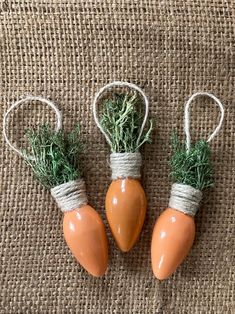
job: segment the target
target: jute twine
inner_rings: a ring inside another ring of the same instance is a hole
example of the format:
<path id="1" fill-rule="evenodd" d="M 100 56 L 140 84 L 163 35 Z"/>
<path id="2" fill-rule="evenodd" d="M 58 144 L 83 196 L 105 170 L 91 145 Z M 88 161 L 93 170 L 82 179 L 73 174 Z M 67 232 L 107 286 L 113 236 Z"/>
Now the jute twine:
<path id="1" fill-rule="evenodd" d="M 110 165 L 112 172 L 111 178 L 114 180 L 120 178 L 130 178 L 137 179 L 141 177 L 140 169 L 141 167 L 142 161 L 141 154 L 138 152 L 134 153 L 112 153 L 110 156 Z"/>
<path id="2" fill-rule="evenodd" d="M 87 205 L 88 202 L 86 193 L 85 184 L 84 180 L 80 179 L 81 180 L 76 180 L 67 182 L 55 187 L 51 189 L 51 194 L 62 211 L 65 212 L 80 208 L 84 205 Z"/>
<path id="3" fill-rule="evenodd" d="M 7 134 L 8 125 L 8 121 L 10 113 L 14 110 L 27 102 L 34 101 L 38 101 L 39 104 L 43 105 L 47 105 L 53 109 L 56 115 L 57 119 L 57 124 L 55 130 L 58 131 L 62 128 L 62 117 L 61 113 L 56 105 L 51 101 L 45 98 L 39 96 L 35 96 L 29 95 L 19 100 L 12 104 L 5 114 L 4 113 L 3 124 L 3 135 L 7 144 L 9 145 L 11 149 L 15 151 L 16 153 L 22 157 L 24 157 L 24 156 L 21 150 L 10 141 Z M 28 157 L 33 160 L 35 160 L 33 156 Z"/>

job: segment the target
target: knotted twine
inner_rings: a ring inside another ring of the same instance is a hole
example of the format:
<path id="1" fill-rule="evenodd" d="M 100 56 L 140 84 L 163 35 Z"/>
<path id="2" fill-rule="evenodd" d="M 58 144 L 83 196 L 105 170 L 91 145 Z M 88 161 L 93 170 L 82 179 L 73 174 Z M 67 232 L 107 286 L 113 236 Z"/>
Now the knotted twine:
<path id="1" fill-rule="evenodd" d="M 191 216 L 195 216 L 199 208 L 203 193 L 201 191 L 189 185 L 178 183 L 174 183 L 172 186 L 170 199 L 169 200 L 169 207 L 175 209 Z M 186 137 L 186 148 L 188 153 L 191 147 L 190 124 L 190 115 L 189 108 L 192 102 L 196 97 L 201 96 L 207 96 L 213 99 L 218 106 L 221 114 L 219 122 L 212 134 L 208 137 L 207 142 L 210 142 L 218 133 L 221 129 L 224 117 L 224 108 L 222 104 L 218 98 L 212 94 L 207 92 L 197 92 L 191 96 L 185 105 L 184 120 L 184 130 Z"/>
<path id="2" fill-rule="evenodd" d="M 52 195 L 59 207 L 64 212 L 69 211 L 80 208 L 82 206 L 88 203 L 86 194 L 85 183 L 83 179 L 79 179 L 67 182 L 54 187 L 50 190 Z M 22 152 L 22 150 L 18 148 L 10 141 L 7 134 L 8 126 L 8 122 L 9 114 L 15 109 L 24 103 L 30 101 L 37 101 L 41 104 L 45 104 L 52 108 L 56 114 L 57 120 L 57 124 L 55 130 L 57 133 L 62 127 L 62 117 L 61 113 L 58 108 L 54 103 L 49 100 L 39 96 L 33 96 L 29 95 L 24 98 L 19 100 L 12 104 L 5 114 L 3 120 L 3 135 L 7 143 L 10 147 L 13 150 L 19 155 L 24 158 L 26 157 Z M 27 158 L 32 160 L 36 159 L 32 156 L 28 156 Z"/>
<path id="3" fill-rule="evenodd" d="M 137 179 L 141 177 L 140 169 L 142 164 L 142 160 L 141 155 L 139 151 L 136 152 L 128 153 L 127 152 L 123 153 L 114 153 L 110 154 L 110 167 L 112 171 L 111 177 L 113 181 L 119 178 L 130 178 Z M 115 81 L 106 85 L 99 90 L 96 94 L 94 98 L 92 106 L 94 118 L 96 124 L 105 137 L 106 140 L 109 145 L 112 146 L 112 143 L 109 134 L 106 133 L 103 128 L 99 121 L 98 113 L 97 108 L 98 101 L 103 93 L 108 90 L 114 87 L 127 87 L 136 91 L 141 95 L 144 101 L 145 109 L 145 114 L 143 120 L 137 140 L 137 147 L 139 143 L 147 121 L 149 110 L 149 102 L 147 97 L 141 88 L 136 85 L 132 83 L 119 81 Z"/>

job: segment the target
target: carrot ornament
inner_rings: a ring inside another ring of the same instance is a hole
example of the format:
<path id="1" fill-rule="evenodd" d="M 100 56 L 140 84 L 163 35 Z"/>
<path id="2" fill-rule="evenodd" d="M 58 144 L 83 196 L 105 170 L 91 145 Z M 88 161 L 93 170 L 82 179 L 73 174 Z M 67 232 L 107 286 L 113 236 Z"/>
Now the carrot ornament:
<path id="1" fill-rule="evenodd" d="M 192 95 L 187 102 L 185 106 L 185 124 L 186 144 L 181 144 L 175 135 L 173 139 L 173 154 L 171 160 L 171 166 L 172 170 L 171 175 L 175 183 L 173 183 L 169 203 L 169 207 L 161 214 L 156 223 L 153 231 L 151 247 L 151 252 L 152 268 L 155 276 L 160 280 L 168 278 L 176 269 L 180 265 L 187 255 L 194 241 L 195 235 L 195 229 L 194 216 L 199 208 L 202 197 L 202 190 L 213 185 L 213 175 L 212 164 L 210 159 L 211 151 L 208 143 L 215 137 L 221 128 L 224 117 L 224 108 L 220 101 L 212 94 L 205 92 L 199 92 Z M 192 101 L 199 96 L 207 96 L 213 99 L 219 107 L 221 113 L 221 117 L 218 125 L 214 131 L 209 137 L 207 141 L 200 140 L 191 146 L 190 130 L 190 119 L 189 108 Z"/>
<path id="2" fill-rule="evenodd" d="M 101 88 L 94 98 L 93 105 L 94 118 L 97 125 L 105 137 L 111 149 L 110 161 L 110 165 L 112 172 L 112 182 L 107 192 L 105 203 L 107 219 L 114 238 L 118 246 L 123 252 L 127 252 L 133 247 L 137 240 L 141 231 L 144 221 L 146 212 L 147 202 L 145 194 L 140 182 L 140 169 L 142 161 L 139 149 L 144 143 L 150 141 L 150 136 L 152 129 L 152 123 L 150 120 L 150 125 L 146 133 L 144 130 L 147 120 L 149 107 L 147 98 L 143 91 L 137 86 L 133 84 L 125 82 L 113 82 Z M 98 119 L 97 107 L 97 103 L 103 93 L 114 87 L 126 87 L 135 90 L 134 95 L 124 94 L 113 94 L 103 102 L 100 117 Z M 143 115 L 140 107 L 138 107 L 139 101 L 137 93 L 141 95 L 145 104 L 145 114 Z"/>
<path id="3" fill-rule="evenodd" d="M 12 149 L 25 159 L 26 163 L 30 165 L 36 177 L 41 184 L 51 191 L 53 197 L 58 205 L 64 213 L 63 224 L 64 237 L 71 251 L 80 264 L 93 276 L 101 276 L 106 272 L 108 261 L 108 247 L 104 224 L 98 214 L 92 207 L 88 205 L 84 181 L 81 177 L 81 172 L 78 166 L 81 149 L 80 138 L 79 140 L 80 131 L 78 127 L 68 135 L 62 130 L 62 122 L 61 113 L 53 103 L 46 99 L 39 97 L 29 96 L 24 99 L 22 99 L 13 104 L 4 116 L 3 127 L 3 131 L 6 142 Z M 57 127 L 55 131 L 51 130 L 48 126 L 44 125 L 40 126 L 38 130 L 32 130 L 25 132 L 27 137 L 30 149 L 25 151 L 21 151 L 10 142 L 7 135 L 8 116 L 11 111 L 22 104 L 27 101 L 37 101 L 45 103 L 55 111 L 57 118 Z"/>

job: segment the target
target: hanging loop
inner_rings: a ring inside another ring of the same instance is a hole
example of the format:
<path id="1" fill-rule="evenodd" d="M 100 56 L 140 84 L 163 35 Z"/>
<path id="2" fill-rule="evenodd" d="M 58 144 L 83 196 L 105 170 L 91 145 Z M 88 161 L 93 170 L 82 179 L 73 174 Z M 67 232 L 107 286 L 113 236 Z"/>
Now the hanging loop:
<path id="1" fill-rule="evenodd" d="M 147 121 L 149 110 L 149 102 L 147 97 L 141 88 L 140 88 L 136 85 L 132 83 L 119 81 L 114 81 L 102 87 L 96 94 L 94 98 L 92 106 L 93 110 L 94 119 L 98 127 L 105 137 L 109 145 L 112 146 L 112 142 L 110 137 L 104 130 L 99 121 L 97 109 L 97 105 L 98 101 L 101 96 L 105 91 L 114 87 L 127 87 L 131 89 L 135 90 L 140 93 L 144 101 L 145 107 L 145 114 L 143 120 L 137 140 L 137 147 L 139 143 Z"/>
<path id="2" fill-rule="evenodd" d="M 21 150 L 14 145 L 13 144 L 9 139 L 7 134 L 8 124 L 8 117 L 9 115 L 13 110 L 21 105 L 26 102 L 31 101 L 38 101 L 43 104 L 47 105 L 53 109 L 56 115 L 57 119 L 57 124 L 55 130 L 57 133 L 62 127 L 62 117 L 61 113 L 55 104 L 47 99 L 37 96 L 33 96 L 29 95 L 24 98 L 19 100 L 12 104 L 8 110 L 5 114 L 3 120 L 3 135 L 8 145 L 18 154 L 22 157 L 24 157 L 24 156 Z M 28 157 L 32 160 L 36 159 L 32 156 Z"/>
<path id="3" fill-rule="evenodd" d="M 208 137 L 207 142 L 209 142 L 217 135 L 220 130 L 221 129 L 224 118 L 224 107 L 220 100 L 214 95 L 210 93 L 206 92 L 197 92 L 193 94 L 186 103 L 185 105 L 184 122 L 184 129 L 186 136 L 186 147 L 187 151 L 189 151 L 191 146 L 190 126 L 190 115 L 189 108 L 192 102 L 196 97 L 201 96 L 207 96 L 215 101 L 215 102 L 218 106 L 220 110 L 221 116 L 220 115 L 220 120 L 217 126 L 211 135 Z"/>

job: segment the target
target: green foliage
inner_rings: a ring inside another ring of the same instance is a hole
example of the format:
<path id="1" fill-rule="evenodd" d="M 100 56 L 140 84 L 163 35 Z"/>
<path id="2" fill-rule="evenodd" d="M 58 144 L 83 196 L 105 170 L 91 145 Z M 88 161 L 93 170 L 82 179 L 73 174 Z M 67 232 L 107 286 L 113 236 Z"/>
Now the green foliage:
<path id="1" fill-rule="evenodd" d="M 77 167 L 79 155 L 81 151 L 81 144 L 79 139 L 80 129 L 78 125 L 68 136 L 62 129 L 58 132 L 52 131 L 47 125 L 43 125 L 37 130 L 27 130 L 26 135 L 31 149 L 24 151 L 24 155 L 27 163 L 31 166 L 38 181 L 47 188 L 51 188 L 68 181 L 78 179 L 81 174 Z M 34 159 L 30 158 L 31 155 Z"/>
<path id="2" fill-rule="evenodd" d="M 111 151 L 119 153 L 128 152 L 135 152 L 146 142 L 151 142 L 150 136 L 153 129 L 153 124 L 151 119 L 150 124 L 148 130 L 143 132 L 143 133 L 138 144 L 137 141 L 143 119 L 143 114 L 140 109 L 139 100 L 136 93 L 132 96 L 121 94 L 114 94 L 113 97 L 105 100 L 102 107 L 100 123 L 104 130 L 108 135 L 112 143 L 111 147 Z"/>
<path id="3" fill-rule="evenodd" d="M 171 176 L 175 182 L 184 184 L 189 185 L 197 189 L 202 190 L 209 187 L 213 186 L 213 170 L 211 160 L 211 153 L 210 148 L 207 142 L 203 140 L 200 140 L 191 146 L 190 150 L 187 152 L 185 144 L 180 143 L 176 135 L 174 134 L 172 139 L 173 153 L 171 160 L 171 169 L 172 167 Z"/>

